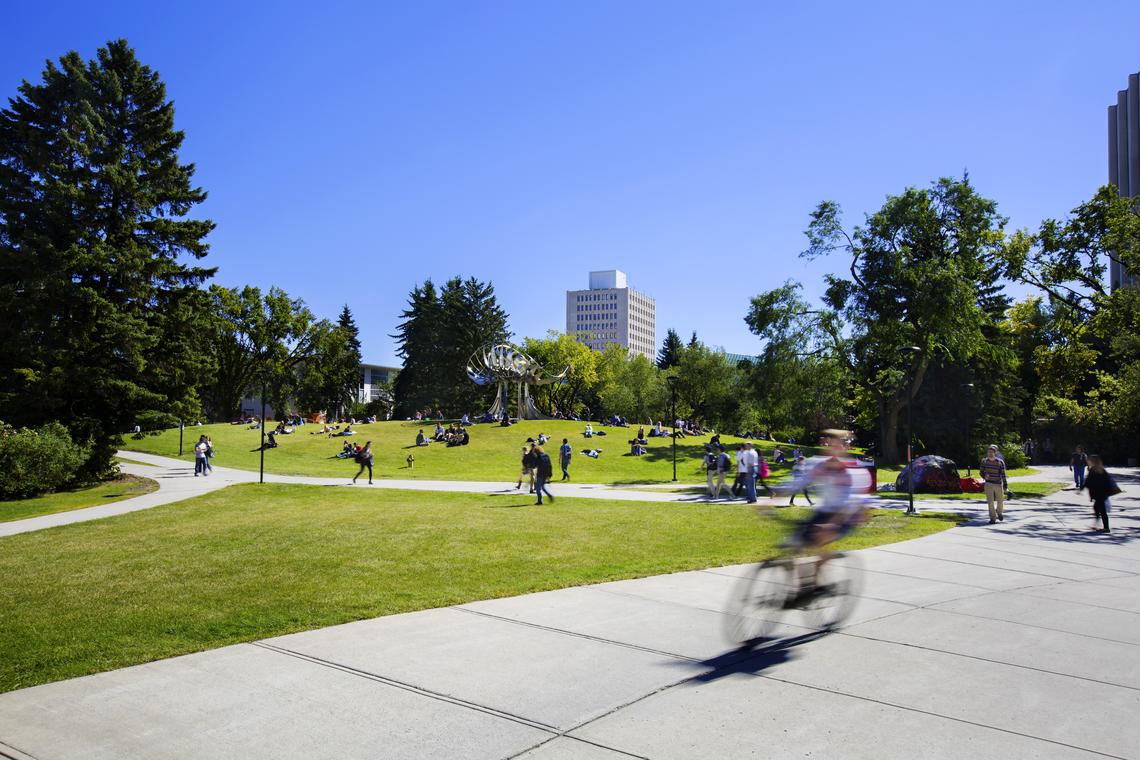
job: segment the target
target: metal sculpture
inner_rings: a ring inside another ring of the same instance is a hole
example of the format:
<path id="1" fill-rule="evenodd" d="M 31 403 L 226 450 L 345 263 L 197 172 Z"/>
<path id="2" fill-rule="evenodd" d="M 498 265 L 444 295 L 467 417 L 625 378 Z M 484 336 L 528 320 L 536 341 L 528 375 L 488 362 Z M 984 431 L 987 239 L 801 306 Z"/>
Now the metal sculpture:
<path id="1" fill-rule="evenodd" d="M 544 368 L 534 359 L 517 347 L 507 344 L 497 344 L 481 351 L 477 351 L 469 358 L 466 370 L 469 378 L 477 385 L 486 386 L 497 384 L 495 401 L 485 415 L 498 420 L 508 413 L 510 384 L 516 383 L 517 415 L 518 419 L 550 419 L 537 409 L 530 395 L 530 386 L 551 384 L 563 380 L 569 372 L 569 366 L 557 375 L 544 376 Z"/>

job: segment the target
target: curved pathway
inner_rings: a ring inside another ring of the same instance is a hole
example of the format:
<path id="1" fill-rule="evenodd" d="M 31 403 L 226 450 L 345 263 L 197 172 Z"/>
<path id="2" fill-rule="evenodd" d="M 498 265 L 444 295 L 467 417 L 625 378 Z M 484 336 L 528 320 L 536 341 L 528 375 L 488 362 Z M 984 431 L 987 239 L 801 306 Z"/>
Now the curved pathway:
<path id="1" fill-rule="evenodd" d="M 89 521 L 177 502 L 236 484 L 258 482 L 259 476 L 257 472 L 215 466 L 213 473 L 204 477 L 195 477 L 192 464 L 183 460 L 135 452 L 121 451 L 119 457 L 129 460 L 120 464 L 122 472 L 156 480 L 159 485 L 158 491 L 109 504 L 0 523 L 0 537 L 78 522 Z M 350 479 L 283 475 L 266 473 L 265 482 L 348 487 L 479 493 L 487 494 L 513 492 L 514 488 L 501 481 L 461 481 L 377 479 L 370 486 L 362 480 L 352 486 Z M 548 487 L 557 496 L 646 501 L 702 501 L 700 494 L 628 489 L 606 485 L 554 481 Z"/>
<path id="2" fill-rule="evenodd" d="M 525 758 L 529 760 L 716 757 L 971 758 L 1137 758 L 1140 751 L 1140 533 L 1140 475 L 1122 473 L 1126 493 L 1116 499 L 1113 534 L 1091 533 L 1088 502 L 1070 490 L 1029 504 L 1013 504 L 1003 524 L 973 523 L 935 535 L 854 553 L 864 588 L 854 617 L 842 632 L 822 637 L 793 617 L 781 629 L 782 638 L 758 649 L 732 649 L 720 636 L 723 601 L 744 568 L 736 566 L 594 585 L 373 619 L 194 654 L 0 695 L 0 758 L 228 757 L 259 758 Z"/>

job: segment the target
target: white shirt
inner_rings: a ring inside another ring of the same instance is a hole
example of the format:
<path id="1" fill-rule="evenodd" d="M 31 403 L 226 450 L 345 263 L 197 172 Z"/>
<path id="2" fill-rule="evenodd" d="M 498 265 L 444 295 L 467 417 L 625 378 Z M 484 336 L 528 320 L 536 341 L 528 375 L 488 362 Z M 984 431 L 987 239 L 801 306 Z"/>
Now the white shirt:
<path id="1" fill-rule="evenodd" d="M 759 463 L 759 455 L 755 450 L 743 449 L 737 456 L 737 473 L 747 473 L 752 471 L 752 468 L 758 467 Z"/>

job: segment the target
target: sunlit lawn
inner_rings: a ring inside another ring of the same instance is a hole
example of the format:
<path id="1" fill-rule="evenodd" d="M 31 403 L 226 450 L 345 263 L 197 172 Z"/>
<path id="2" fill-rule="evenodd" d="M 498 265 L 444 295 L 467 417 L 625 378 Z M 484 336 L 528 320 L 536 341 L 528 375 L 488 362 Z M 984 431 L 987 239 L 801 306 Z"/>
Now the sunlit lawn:
<path id="1" fill-rule="evenodd" d="M 558 448 L 565 436 L 575 449 L 570 470 L 574 481 L 593 483 L 644 483 L 667 482 L 672 480 L 672 446 L 669 438 L 648 438 L 648 454 L 637 457 L 629 455 L 629 441 L 638 429 L 593 425 L 608 435 L 583 438 L 584 423 L 563 421 L 525 421 L 509 428 L 484 423 L 470 427 L 471 444 L 457 448 L 434 443 L 425 447 L 414 447 L 416 431 L 422 428 L 430 438 L 435 423 L 423 425 L 410 422 L 390 421 L 358 426 L 358 434 L 348 440 L 362 443 L 371 440 L 376 459 L 375 470 L 378 478 L 492 481 L 516 481 L 520 468 L 521 448 L 527 438 L 537 438 L 540 431 L 553 438 L 546 448 L 558 473 Z M 305 425 L 292 435 L 278 437 L 280 447 L 265 451 L 265 469 L 273 473 L 333 477 L 351 477 L 358 468 L 350 459 L 335 459 L 346 439 L 311 434 L 321 426 Z M 193 444 L 203 432 L 211 437 L 217 453 L 214 465 L 252 470 L 259 468 L 260 432 L 241 425 L 220 424 L 185 429 L 182 460 L 193 461 Z M 677 440 L 677 472 L 681 482 L 703 482 L 702 455 L 710 436 Z M 127 437 L 124 448 L 166 456 L 178 457 L 178 429 L 139 439 Z M 585 448 L 601 449 L 602 455 L 595 460 L 581 453 Z M 732 448 L 743 439 L 722 435 L 722 443 Z M 778 444 L 756 441 L 764 453 L 770 453 Z M 413 454 L 415 464 L 409 469 L 406 458 Z M 781 444 L 784 451 L 790 454 L 791 445 Z"/>
<path id="2" fill-rule="evenodd" d="M 1056 482 L 1041 482 L 1025 481 L 1009 483 L 1011 499 L 1039 499 L 1062 490 L 1064 484 Z M 935 494 L 930 493 L 916 493 L 914 499 L 933 500 L 977 501 L 983 503 L 987 502 L 984 493 Z M 908 499 L 908 492 L 880 492 L 880 497 L 892 499 Z"/>
<path id="3" fill-rule="evenodd" d="M 115 480 L 92 486 L 20 500 L 0 501 L 0 522 L 22 519 L 111 503 L 151 492 L 157 489 L 158 485 L 154 480 L 128 475 L 123 475 Z"/>
<path id="4" fill-rule="evenodd" d="M 241 485 L 175 504 L 116 517 L 0 539 L 0 692 L 12 689 L 234 643 L 370 617 L 574 585 L 749 561 L 773 554 L 781 529 L 743 504 L 657 503 L 559 498 L 555 504 L 537 508 L 529 496 L 414 492 L 286 485 Z M 877 512 L 868 525 L 845 542 L 850 548 L 904 540 L 953 526 L 955 517 L 931 515 L 909 520 L 895 510 Z"/>

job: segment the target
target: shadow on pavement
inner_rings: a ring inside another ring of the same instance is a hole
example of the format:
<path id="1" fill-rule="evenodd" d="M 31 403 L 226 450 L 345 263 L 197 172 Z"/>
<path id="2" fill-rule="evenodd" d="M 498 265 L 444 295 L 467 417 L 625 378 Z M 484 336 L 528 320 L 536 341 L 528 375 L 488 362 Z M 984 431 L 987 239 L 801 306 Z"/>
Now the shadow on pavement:
<path id="1" fill-rule="evenodd" d="M 701 673 L 691 678 L 693 682 L 711 682 L 727 676 L 742 674 L 757 675 L 773 667 L 790 661 L 796 657 L 795 648 L 828 635 L 828 631 L 814 631 L 789 638 L 760 640 L 748 643 L 703 661 L 675 663 L 679 667 L 688 667 L 702 669 Z"/>

